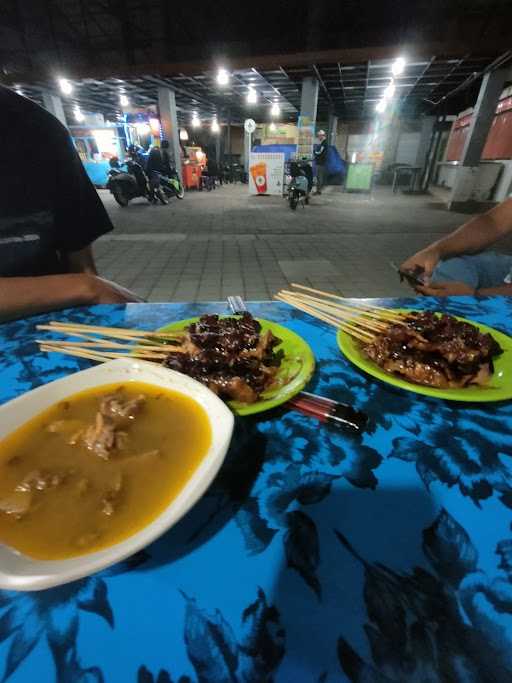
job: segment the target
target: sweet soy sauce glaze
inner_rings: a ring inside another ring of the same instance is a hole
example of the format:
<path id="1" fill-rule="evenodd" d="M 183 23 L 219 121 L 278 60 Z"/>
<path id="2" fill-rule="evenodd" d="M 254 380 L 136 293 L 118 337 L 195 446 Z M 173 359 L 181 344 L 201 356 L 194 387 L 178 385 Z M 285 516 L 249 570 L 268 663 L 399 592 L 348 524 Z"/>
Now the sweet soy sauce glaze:
<path id="1" fill-rule="evenodd" d="M 0 541 L 31 558 L 49 560 L 64 559 L 105 548 L 121 541 L 143 528 L 161 513 L 181 491 L 200 463 L 211 444 L 211 429 L 207 414 L 199 404 L 180 393 L 138 382 L 128 382 L 123 384 L 105 385 L 78 393 L 40 413 L 0 442 Z"/>

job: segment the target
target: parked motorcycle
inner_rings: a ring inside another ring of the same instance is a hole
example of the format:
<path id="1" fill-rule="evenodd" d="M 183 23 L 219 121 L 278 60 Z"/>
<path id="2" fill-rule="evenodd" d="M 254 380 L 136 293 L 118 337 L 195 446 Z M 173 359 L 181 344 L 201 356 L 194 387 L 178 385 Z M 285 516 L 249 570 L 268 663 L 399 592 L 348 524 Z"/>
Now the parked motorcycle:
<path id="1" fill-rule="evenodd" d="M 186 194 L 176 169 L 171 168 L 171 172 L 167 175 L 160 175 L 160 188 L 166 199 L 173 197 L 182 200 Z"/>
<path id="2" fill-rule="evenodd" d="M 117 203 L 122 207 L 126 207 L 131 199 L 138 197 L 145 197 L 150 202 L 151 198 L 147 176 L 140 165 L 131 159 L 128 159 L 124 164 L 120 164 L 116 156 L 109 161 L 111 167 L 108 173 L 108 179 L 106 187 L 112 194 Z M 127 168 L 124 171 L 123 167 Z"/>
<path id="3" fill-rule="evenodd" d="M 287 197 L 289 205 L 292 210 L 296 210 L 297 206 L 301 203 L 303 207 L 309 203 L 309 195 L 311 191 L 313 183 L 312 170 L 310 164 L 304 160 L 300 162 L 296 161 L 291 161 L 289 166 L 290 180 L 288 184 L 288 193 Z"/>

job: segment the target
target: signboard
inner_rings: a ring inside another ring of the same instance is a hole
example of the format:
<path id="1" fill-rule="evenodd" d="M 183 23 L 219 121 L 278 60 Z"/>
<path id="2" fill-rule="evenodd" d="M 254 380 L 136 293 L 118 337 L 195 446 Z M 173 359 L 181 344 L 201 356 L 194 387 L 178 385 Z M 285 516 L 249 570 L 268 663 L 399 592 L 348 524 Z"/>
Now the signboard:
<path id="1" fill-rule="evenodd" d="M 246 133 L 253 134 L 256 129 L 256 124 L 254 120 L 252 119 L 246 119 L 244 123 L 244 129 Z"/>
<path id="2" fill-rule="evenodd" d="M 371 192 L 372 189 L 374 164 L 362 163 L 351 164 L 348 167 L 347 175 L 345 181 L 345 190 L 348 191 Z"/>
<path id="3" fill-rule="evenodd" d="M 283 192 L 284 172 L 284 153 L 261 153 L 251 152 L 249 160 L 249 194 L 254 195 L 275 195 L 282 196 Z"/>

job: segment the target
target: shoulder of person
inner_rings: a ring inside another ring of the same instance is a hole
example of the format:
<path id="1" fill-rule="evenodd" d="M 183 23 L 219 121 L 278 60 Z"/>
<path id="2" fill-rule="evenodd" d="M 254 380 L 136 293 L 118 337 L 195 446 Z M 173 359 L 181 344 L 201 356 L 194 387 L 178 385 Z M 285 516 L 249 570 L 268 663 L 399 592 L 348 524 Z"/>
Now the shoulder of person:
<path id="1" fill-rule="evenodd" d="M 24 126 L 42 127 L 44 135 L 51 134 L 55 134 L 56 137 L 61 136 L 69 137 L 69 131 L 60 121 L 43 107 L 29 99 L 23 96 L 17 94 L 8 88 L 0 85 L 0 108 L 3 116 L 14 116 L 22 118 Z"/>

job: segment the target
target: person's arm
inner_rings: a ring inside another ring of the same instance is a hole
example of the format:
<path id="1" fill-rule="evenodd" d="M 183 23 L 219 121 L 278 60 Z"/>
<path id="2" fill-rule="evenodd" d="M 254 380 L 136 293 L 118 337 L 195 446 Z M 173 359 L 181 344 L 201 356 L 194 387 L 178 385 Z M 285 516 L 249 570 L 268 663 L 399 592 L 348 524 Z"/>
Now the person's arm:
<path id="1" fill-rule="evenodd" d="M 34 277 L 0 277 L 0 322 L 15 318 L 24 317 L 40 313 L 69 307 L 105 303 L 125 303 L 140 300 L 137 296 L 98 277 L 84 273 L 69 274 Z"/>
<path id="2" fill-rule="evenodd" d="M 512 199 L 508 199 L 486 213 L 472 219 L 444 238 L 435 242 L 406 260 L 401 266 L 401 271 L 413 270 L 419 266 L 424 272 L 426 277 L 429 278 L 438 262 L 457 255 L 478 253 L 493 244 L 502 237 L 512 231 Z"/>
<path id="3" fill-rule="evenodd" d="M 483 296 L 495 296 L 499 295 L 508 296 L 512 296 L 512 284 L 504 284 L 499 286 L 490 288 L 486 288 L 480 289 L 476 291 L 476 295 Z"/>

